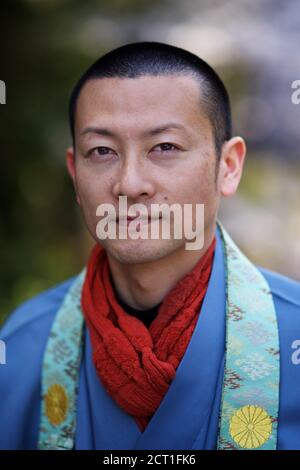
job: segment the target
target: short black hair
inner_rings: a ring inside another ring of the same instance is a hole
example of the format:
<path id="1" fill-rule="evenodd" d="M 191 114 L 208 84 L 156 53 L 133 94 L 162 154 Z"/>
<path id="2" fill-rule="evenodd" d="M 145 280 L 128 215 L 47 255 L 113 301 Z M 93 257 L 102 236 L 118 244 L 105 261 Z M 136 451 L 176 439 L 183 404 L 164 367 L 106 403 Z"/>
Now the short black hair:
<path id="1" fill-rule="evenodd" d="M 216 153 L 220 155 L 223 143 L 231 138 L 232 131 L 230 101 L 227 91 L 221 79 L 211 66 L 194 54 L 181 48 L 158 42 L 139 42 L 128 44 L 112 50 L 101 57 L 89 67 L 76 84 L 71 95 L 69 105 L 69 118 L 73 144 L 75 146 L 75 124 L 76 104 L 80 93 L 86 82 L 95 79 L 118 77 L 119 78 L 135 78 L 143 76 L 156 76 L 180 74 L 193 76 L 198 79 L 201 86 L 201 102 L 213 128 Z"/>

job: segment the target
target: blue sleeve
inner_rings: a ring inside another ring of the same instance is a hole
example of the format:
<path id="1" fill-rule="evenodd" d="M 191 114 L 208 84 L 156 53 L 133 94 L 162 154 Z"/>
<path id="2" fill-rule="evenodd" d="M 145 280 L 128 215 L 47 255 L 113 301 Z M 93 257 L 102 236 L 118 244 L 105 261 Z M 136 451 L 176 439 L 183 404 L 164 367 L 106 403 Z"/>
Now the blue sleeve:
<path id="1" fill-rule="evenodd" d="M 262 271 L 267 280 L 270 285 L 277 315 L 279 330 L 280 354 L 280 400 L 278 434 L 278 448 L 284 450 L 300 450 L 300 361 L 295 361 L 296 352 L 294 346 L 296 341 L 300 342 L 300 284 L 297 282 L 280 275 L 266 271 Z M 300 359 L 300 348 L 298 356 Z"/>
<path id="2" fill-rule="evenodd" d="M 40 413 L 40 400 L 41 390 L 40 386 L 41 370 L 43 355 L 50 329 L 56 313 L 71 282 L 70 280 L 45 292 L 22 305 L 11 315 L 0 332 L 0 339 L 5 343 L 6 363 L 0 365 L 0 449 L 35 449 L 37 444 Z"/>

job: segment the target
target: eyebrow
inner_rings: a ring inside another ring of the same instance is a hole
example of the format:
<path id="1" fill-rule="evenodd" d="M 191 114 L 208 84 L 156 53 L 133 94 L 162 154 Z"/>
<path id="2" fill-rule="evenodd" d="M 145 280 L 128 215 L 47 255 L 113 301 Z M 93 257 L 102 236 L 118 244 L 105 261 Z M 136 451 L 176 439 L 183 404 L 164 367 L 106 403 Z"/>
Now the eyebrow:
<path id="1" fill-rule="evenodd" d="M 181 130 L 186 131 L 186 128 L 182 125 L 178 123 L 173 123 L 171 122 L 148 130 L 142 133 L 146 136 L 148 135 L 153 136 L 161 133 L 167 130 L 174 129 L 172 128 Z M 98 127 L 96 126 L 90 126 L 88 127 L 87 127 L 81 131 L 80 135 L 85 135 L 91 133 L 93 133 L 99 135 L 111 137 L 116 137 L 117 134 L 110 130 L 110 129 Z"/>

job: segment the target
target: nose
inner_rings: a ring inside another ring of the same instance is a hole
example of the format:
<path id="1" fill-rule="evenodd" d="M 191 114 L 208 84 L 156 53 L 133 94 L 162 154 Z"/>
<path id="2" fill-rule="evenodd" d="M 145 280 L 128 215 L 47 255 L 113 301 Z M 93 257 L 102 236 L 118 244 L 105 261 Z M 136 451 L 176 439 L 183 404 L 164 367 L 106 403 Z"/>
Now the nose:
<path id="1" fill-rule="evenodd" d="M 117 177 L 113 186 L 113 195 L 116 199 L 120 196 L 127 196 L 128 199 L 132 201 L 139 201 L 143 199 L 149 199 L 154 195 L 155 191 L 154 185 L 150 178 L 149 169 L 146 169 L 144 164 L 137 155 L 132 155 L 130 158 L 124 159 L 118 173 Z"/>

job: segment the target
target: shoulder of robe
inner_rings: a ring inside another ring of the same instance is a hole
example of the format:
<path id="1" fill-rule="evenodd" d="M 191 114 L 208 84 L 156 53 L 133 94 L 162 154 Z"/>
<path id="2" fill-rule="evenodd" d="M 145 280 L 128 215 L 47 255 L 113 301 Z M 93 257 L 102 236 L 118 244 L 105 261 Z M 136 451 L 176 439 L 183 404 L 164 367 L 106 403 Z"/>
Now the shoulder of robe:
<path id="1" fill-rule="evenodd" d="M 285 276 L 263 269 L 261 271 L 268 283 L 270 287 L 279 321 L 279 328 L 292 336 L 296 333 L 300 331 L 300 283 Z"/>
<path id="2" fill-rule="evenodd" d="M 1 340 L 9 340 L 12 336 L 26 334 L 34 325 L 37 329 L 39 322 L 43 323 L 47 316 L 52 323 L 51 316 L 54 320 L 55 315 L 61 304 L 74 278 L 71 278 L 43 292 L 22 304 L 9 316 L 4 325 L 0 331 L 0 336 Z"/>
<path id="3" fill-rule="evenodd" d="M 259 269 L 264 276 L 268 282 L 272 293 L 275 297 L 294 305 L 296 309 L 298 308 L 300 315 L 300 282 L 297 281 L 280 274 L 264 269 Z"/>
<path id="4" fill-rule="evenodd" d="M 0 340 L 4 342 L 5 362 L 0 364 L 0 449 L 12 450 L 19 449 L 36 449 L 37 444 L 40 415 L 41 377 L 41 368 L 45 347 L 54 318 L 71 284 L 72 278 L 40 294 L 18 307 L 9 317 L 0 332 Z"/>

